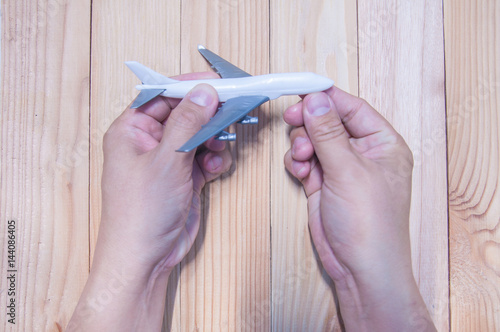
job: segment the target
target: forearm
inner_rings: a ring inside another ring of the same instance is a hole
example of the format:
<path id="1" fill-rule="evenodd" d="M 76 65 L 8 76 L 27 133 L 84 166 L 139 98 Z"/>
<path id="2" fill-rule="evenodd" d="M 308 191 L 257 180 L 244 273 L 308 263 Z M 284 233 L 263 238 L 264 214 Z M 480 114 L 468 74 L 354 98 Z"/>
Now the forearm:
<path id="1" fill-rule="evenodd" d="M 157 331 L 161 329 L 168 278 L 170 271 L 142 264 L 134 259 L 127 259 L 109 249 L 105 250 L 100 246 L 96 251 L 90 275 L 67 329 L 67 331 L 134 331 L 138 330 Z"/>
<path id="2" fill-rule="evenodd" d="M 366 276 L 359 278 L 349 276 L 341 282 L 336 282 L 336 290 L 340 305 L 341 314 L 347 331 L 436 331 L 421 295 L 411 273 L 388 273 L 378 276 Z"/>

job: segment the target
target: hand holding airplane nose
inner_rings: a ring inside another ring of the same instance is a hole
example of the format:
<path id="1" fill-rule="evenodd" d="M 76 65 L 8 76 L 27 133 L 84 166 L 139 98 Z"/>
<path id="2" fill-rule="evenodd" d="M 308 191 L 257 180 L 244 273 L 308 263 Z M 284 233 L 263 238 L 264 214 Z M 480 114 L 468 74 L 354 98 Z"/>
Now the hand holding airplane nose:
<path id="1" fill-rule="evenodd" d="M 295 127 L 290 134 L 292 148 L 285 154 L 285 164 L 290 173 L 301 181 L 308 199 L 309 227 L 314 244 L 325 269 L 334 281 L 346 330 L 410 330 L 412 313 L 418 312 L 429 329 L 433 331 L 433 325 L 420 294 L 412 273 L 409 234 L 409 216 L 411 184 L 412 155 L 404 140 L 385 119 L 366 102 L 333 86 L 324 92 L 307 95 L 300 103 L 287 109 L 284 114 L 285 121 Z"/>

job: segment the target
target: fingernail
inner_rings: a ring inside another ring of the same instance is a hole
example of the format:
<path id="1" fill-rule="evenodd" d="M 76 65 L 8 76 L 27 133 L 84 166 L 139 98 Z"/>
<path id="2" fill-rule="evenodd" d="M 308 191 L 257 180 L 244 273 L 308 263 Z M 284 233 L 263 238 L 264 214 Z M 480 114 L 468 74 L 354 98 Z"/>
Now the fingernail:
<path id="1" fill-rule="evenodd" d="M 298 150 L 299 150 L 301 146 L 307 142 L 307 139 L 299 136 L 299 137 L 296 138 L 293 144 L 292 151 L 292 156 L 294 156 Z"/>
<path id="2" fill-rule="evenodd" d="M 215 171 L 221 167 L 222 165 L 222 161 L 223 161 L 221 157 L 217 155 L 215 155 L 210 159 L 208 163 L 209 169 L 211 171 Z"/>
<path id="3" fill-rule="evenodd" d="M 293 161 L 292 163 L 292 167 L 296 175 L 297 176 L 301 176 L 301 174 L 303 171 L 305 167 L 304 163 L 302 162 Z"/>
<path id="4" fill-rule="evenodd" d="M 190 98 L 191 101 L 196 104 L 204 107 L 210 105 L 212 102 L 213 97 L 206 87 L 202 86 L 197 86 L 191 91 Z"/>
<path id="5" fill-rule="evenodd" d="M 320 116 L 325 114 L 330 111 L 330 104 L 327 95 L 323 93 L 318 93 L 308 100 L 307 105 L 307 109 L 310 114 L 314 116 Z"/>

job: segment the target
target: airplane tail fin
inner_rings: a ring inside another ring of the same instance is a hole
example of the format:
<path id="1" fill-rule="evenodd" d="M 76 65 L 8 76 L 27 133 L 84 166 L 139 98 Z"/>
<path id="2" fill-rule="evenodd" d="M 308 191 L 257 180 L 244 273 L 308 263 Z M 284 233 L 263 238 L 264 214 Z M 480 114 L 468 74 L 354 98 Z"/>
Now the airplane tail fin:
<path id="1" fill-rule="evenodd" d="M 153 85 L 164 84 L 168 84 L 177 83 L 178 81 L 174 79 L 169 78 L 158 73 L 136 61 L 127 61 L 125 63 L 132 72 L 140 79 L 143 84 Z"/>
<path id="2" fill-rule="evenodd" d="M 136 61 L 129 61 L 125 63 L 132 72 L 141 80 L 142 84 L 153 85 L 160 85 L 176 83 L 179 81 L 169 78 L 158 73 Z M 131 108 L 137 108 L 145 104 L 151 100 L 165 91 L 165 89 L 145 89 L 141 90 L 134 102 L 131 106 Z"/>

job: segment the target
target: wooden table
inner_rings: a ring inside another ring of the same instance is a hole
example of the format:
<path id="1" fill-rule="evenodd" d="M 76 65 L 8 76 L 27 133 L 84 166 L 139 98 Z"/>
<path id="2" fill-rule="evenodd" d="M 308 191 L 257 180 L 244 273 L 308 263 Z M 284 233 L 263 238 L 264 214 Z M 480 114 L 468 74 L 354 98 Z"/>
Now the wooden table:
<path id="1" fill-rule="evenodd" d="M 368 0 L 348 1 L 220 0 L 216 1 L 46 0 L 32 1 L 2 0 L 1 53 L 1 228 L 0 331 L 55 331 L 66 326 L 87 278 L 99 225 L 102 136 L 112 121 L 136 95 L 137 79 L 122 62 L 134 59 L 168 75 L 209 69 L 195 48 L 200 43 L 252 74 L 310 70 L 334 78 L 338 86 L 368 100 L 403 134 L 414 154 L 411 232 L 414 274 L 439 331 L 498 331 L 500 327 L 500 193 L 498 189 L 499 166 L 500 46 L 500 4 L 494 0 L 412 1 Z M 170 278 L 164 326 L 176 331 L 231 331 L 238 330 L 315 331 L 340 330 L 331 283 L 315 256 L 308 230 L 305 198 L 300 186 L 285 171 L 282 157 L 290 145 L 281 112 L 299 98 L 281 98 L 254 111 L 261 118 L 258 127 L 237 126 L 238 141 L 231 146 L 235 165 L 229 174 L 210 184 L 204 192 L 203 224 L 194 247 Z M 15 265 L 8 266 L 9 220 L 15 221 Z M 16 325 L 7 322 L 7 303 L 13 297 L 16 302 Z M 10 269 L 14 270 L 16 296 L 8 296 Z M 408 176 L 408 170 L 401 169 L 401 177 Z"/>

